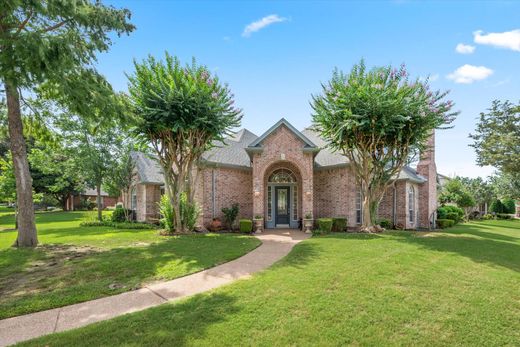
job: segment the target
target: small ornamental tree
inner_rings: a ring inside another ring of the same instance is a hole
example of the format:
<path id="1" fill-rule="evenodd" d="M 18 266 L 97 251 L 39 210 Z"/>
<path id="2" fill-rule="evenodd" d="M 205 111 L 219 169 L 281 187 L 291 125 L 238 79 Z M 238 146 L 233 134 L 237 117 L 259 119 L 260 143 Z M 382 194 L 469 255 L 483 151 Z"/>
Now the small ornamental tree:
<path id="1" fill-rule="evenodd" d="M 196 179 L 196 170 L 194 166 L 204 152 L 218 142 L 222 142 L 232 129 L 240 125 L 242 111 L 234 106 L 233 95 L 227 86 L 220 83 L 219 79 L 211 74 L 205 66 L 197 65 L 194 60 L 191 65 L 182 66 L 178 59 L 166 53 L 164 61 L 159 61 L 151 56 L 141 63 L 135 62 L 135 73 L 129 77 L 129 90 L 132 109 L 137 121 L 135 129 L 138 137 L 145 142 L 150 143 L 157 156 L 165 177 L 165 190 L 172 204 L 175 216 L 174 220 L 176 232 L 186 232 L 188 228 L 186 219 L 181 218 L 181 197 L 186 194 L 186 203 L 193 204 L 194 190 Z"/>
<path id="2" fill-rule="evenodd" d="M 312 106 L 313 110 L 313 124 L 332 149 L 339 152 L 348 158 L 363 196 L 363 209 L 362 230 L 370 232 L 376 230 L 377 210 L 385 191 L 393 182 L 401 170 L 418 151 L 425 150 L 427 140 L 434 130 L 449 124 L 458 113 L 451 111 L 453 103 L 444 99 L 448 92 L 430 91 L 428 81 L 422 82 L 418 79 L 411 81 L 403 64 L 398 70 L 391 67 L 377 67 L 367 71 L 363 60 L 347 74 L 335 69 L 330 81 L 322 85 L 323 91 L 320 95 L 313 96 Z"/>

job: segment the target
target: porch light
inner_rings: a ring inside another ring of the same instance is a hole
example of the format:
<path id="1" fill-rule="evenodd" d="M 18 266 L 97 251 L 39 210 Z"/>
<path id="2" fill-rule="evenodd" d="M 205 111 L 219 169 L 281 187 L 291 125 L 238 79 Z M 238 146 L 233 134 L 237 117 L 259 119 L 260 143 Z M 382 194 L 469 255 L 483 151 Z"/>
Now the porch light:
<path id="1" fill-rule="evenodd" d="M 310 191 L 306 191 L 306 193 L 305 193 L 307 197 L 310 197 L 311 196 L 311 192 Z"/>
<path id="2" fill-rule="evenodd" d="M 254 191 L 254 196 L 256 197 L 260 196 L 260 192 L 257 190 Z"/>

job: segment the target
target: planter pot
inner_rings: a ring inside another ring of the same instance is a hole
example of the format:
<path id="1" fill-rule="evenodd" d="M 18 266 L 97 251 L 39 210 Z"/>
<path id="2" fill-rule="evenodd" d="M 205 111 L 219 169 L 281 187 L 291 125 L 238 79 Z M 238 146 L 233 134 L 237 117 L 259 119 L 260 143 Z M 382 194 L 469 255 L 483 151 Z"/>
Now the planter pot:
<path id="1" fill-rule="evenodd" d="M 254 219 L 254 227 L 255 233 L 262 233 L 264 225 L 263 219 Z"/>
<path id="2" fill-rule="evenodd" d="M 303 228 L 305 233 L 310 233 L 312 232 L 313 224 L 313 219 L 303 219 Z"/>

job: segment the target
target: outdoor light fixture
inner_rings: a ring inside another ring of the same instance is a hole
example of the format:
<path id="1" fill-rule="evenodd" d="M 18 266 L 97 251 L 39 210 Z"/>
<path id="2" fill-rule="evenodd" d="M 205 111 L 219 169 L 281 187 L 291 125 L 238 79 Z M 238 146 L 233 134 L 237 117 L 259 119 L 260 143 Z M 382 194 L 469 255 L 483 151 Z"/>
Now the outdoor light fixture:
<path id="1" fill-rule="evenodd" d="M 254 191 L 254 196 L 257 197 L 260 195 L 260 192 L 257 190 Z"/>

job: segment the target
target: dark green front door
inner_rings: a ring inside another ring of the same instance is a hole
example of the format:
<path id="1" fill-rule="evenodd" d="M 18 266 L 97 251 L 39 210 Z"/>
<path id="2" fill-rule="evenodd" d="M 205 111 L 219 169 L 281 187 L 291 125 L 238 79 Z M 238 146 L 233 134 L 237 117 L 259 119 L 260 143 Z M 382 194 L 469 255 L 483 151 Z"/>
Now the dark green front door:
<path id="1" fill-rule="evenodd" d="M 286 186 L 282 186 L 278 187 L 275 187 L 275 221 L 276 225 L 289 225 L 290 221 L 290 187 Z"/>

